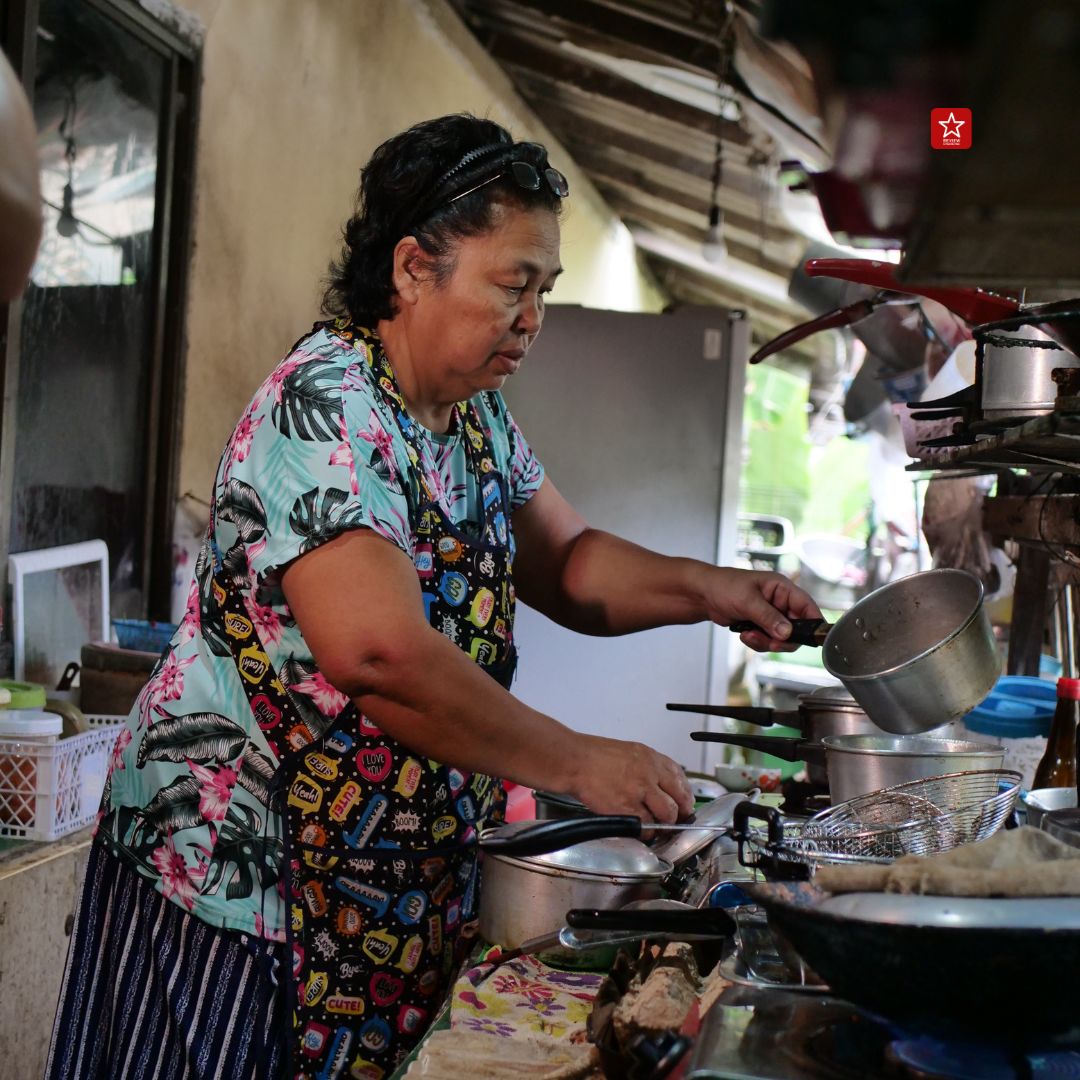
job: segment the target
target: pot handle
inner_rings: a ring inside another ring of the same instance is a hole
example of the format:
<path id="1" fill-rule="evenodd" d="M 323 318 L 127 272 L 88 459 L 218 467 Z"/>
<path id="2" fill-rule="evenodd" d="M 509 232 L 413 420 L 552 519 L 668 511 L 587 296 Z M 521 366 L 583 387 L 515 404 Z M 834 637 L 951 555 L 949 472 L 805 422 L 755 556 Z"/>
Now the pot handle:
<path id="1" fill-rule="evenodd" d="M 789 619 L 793 631 L 786 640 L 786 644 L 814 646 L 818 647 L 822 645 L 832 625 L 823 619 Z M 751 621 L 737 621 L 730 624 L 729 629 L 732 633 L 756 632 L 770 639 L 772 635 Z"/>
<path id="2" fill-rule="evenodd" d="M 784 839 L 782 815 L 776 807 L 745 800 L 736 805 L 733 813 L 732 836 L 741 844 L 749 837 L 748 822 L 751 817 L 767 822 L 768 830 L 768 841 L 771 846 L 780 846 Z"/>
<path id="3" fill-rule="evenodd" d="M 977 288 L 968 288 L 925 286 L 897 281 L 894 264 L 866 259 L 829 259 L 809 259 L 804 265 L 804 271 L 808 277 L 822 276 L 855 282 L 879 289 L 884 289 L 933 299 L 973 325 L 1017 315 L 1021 309 L 1017 302 Z"/>
<path id="4" fill-rule="evenodd" d="M 699 731 L 689 733 L 693 741 L 722 743 L 769 754 L 787 761 L 803 761 L 815 764 L 825 764 L 825 749 L 821 744 L 803 739 L 758 735 L 734 734 L 724 732 Z"/>
<path id="5" fill-rule="evenodd" d="M 764 727 L 776 724 L 799 726 L 799 715 L 797 711 L 786 712 L 763 707 L 674 703 L 667 703 L 666 708 L 671 711 L 696 713 L 707 715 L 724 717 Z"/>
<path id="6" fill-rule="evenodd" d="M 735 931 L 735 923 L 731 916 L 721 908 L 708 909 L 677 910 L 573 909 L 566 913 L 566 924 L 575 929 L 660 933 L 714 934 L 718 936 L 727 936 Z"/>
<path id="7" fill-rule="evenodd" d="M 749 359 L 749 364 L 756 364 L 776 353 L 792 346 L 803 339 L 825 330 L 847 326 L 862 320 L 872 314 L 877 305 L 871 299 L 863 299 L 844 307 L 833 310 L 813 319 L 797 325 L 771 340 L 754 352 Z"/>
<path id="8" fill-rule="evenodd" d="M 588 840 L 611 837 L 639 837 L 645 827 L 639 817 L 631 815 L 596 815 L 586 818 L 567 818 L 542 822 L 508 836 L 482 835 L 479 841 L 480 847 L 491 854 L 521 857 L 545 854 Z"/>

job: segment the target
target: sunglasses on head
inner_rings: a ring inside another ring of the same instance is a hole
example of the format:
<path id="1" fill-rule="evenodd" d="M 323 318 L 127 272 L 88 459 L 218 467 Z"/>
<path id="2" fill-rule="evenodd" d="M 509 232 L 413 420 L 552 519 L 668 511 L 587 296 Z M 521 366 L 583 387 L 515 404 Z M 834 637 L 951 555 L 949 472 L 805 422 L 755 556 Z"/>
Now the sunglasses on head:
<path id="1" fill-rule="evenodd" d="M 530 162 L 522 160 L 512 160 L 501 165 L 497 171 L 480 182 L 446 200 L 448 205 L 480 189 L 502 177 L 510 177 L 518 187 L 527 191 L 539 191 L 542 183 L 546 182 L 551 192 L 559 198 L 567 197 L 569 190 L 568 183 L 564 174 L 550 166 L 541 169 Z"/>

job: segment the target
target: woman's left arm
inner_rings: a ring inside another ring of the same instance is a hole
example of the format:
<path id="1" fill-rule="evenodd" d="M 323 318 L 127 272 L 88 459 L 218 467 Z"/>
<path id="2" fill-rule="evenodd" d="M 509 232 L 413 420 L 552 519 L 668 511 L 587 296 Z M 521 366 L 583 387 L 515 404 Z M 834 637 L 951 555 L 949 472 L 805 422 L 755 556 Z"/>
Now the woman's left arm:
<path id="1" fill-rule="evenodd" d="M 757 650 L 789 649 L 790 618 L 820 617 L 820 611 L 810 596 L 781 574 L 719 567 L 697 560 L 660 555 L 606 532 L 591 527 L 560 494 L 549 478 L 545 478 L 538 492 L 512 516 L 517 550 L 513 571 L 516 591 L 523 601 L 567 628 L 591 635 L 618 635 L 658 626 L 709 620 L 724 626 L 742 618 L 756 623 L 770 634 L 744 633 L 741 640 Z"/>

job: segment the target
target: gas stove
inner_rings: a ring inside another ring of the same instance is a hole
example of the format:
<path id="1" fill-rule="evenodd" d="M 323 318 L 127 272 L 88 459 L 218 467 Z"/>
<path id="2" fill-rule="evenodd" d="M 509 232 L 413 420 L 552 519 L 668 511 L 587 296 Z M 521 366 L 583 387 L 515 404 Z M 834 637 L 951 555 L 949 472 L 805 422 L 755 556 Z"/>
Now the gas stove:
<path id="1" fill-rule="evenodd" d="M 705 1015 L 684 1075 L 688 1080 L 864 1080 L 869 1077 L 919 1078 L 923 1080 L 1045 1080 L 1080 1076 L 1080 1042 L 1074 1041 L 1077 1031 L 1065 1040 L 1041 1040 L 1022 1047 L 963 1040 L 945 1040 L 907 1031 L 829 995 L 732 984 Z"/>

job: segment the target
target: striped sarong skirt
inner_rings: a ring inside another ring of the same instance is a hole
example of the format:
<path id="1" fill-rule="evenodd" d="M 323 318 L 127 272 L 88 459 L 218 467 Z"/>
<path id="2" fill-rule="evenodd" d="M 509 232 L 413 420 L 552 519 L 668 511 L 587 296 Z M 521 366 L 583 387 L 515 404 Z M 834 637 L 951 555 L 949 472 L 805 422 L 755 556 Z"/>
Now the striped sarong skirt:
<path id="1" fill-rule="evenodd" d="M 98 843 L 93 843 L 78 908 L 53 1033 L 45 1080 L 270 1080 L 284 1076 L 287 1021 L 284 992 L 277 987 L 276 971 L 284 971 L 284 946 L 235 931 L 213 928 L 167 899 Z"/>

